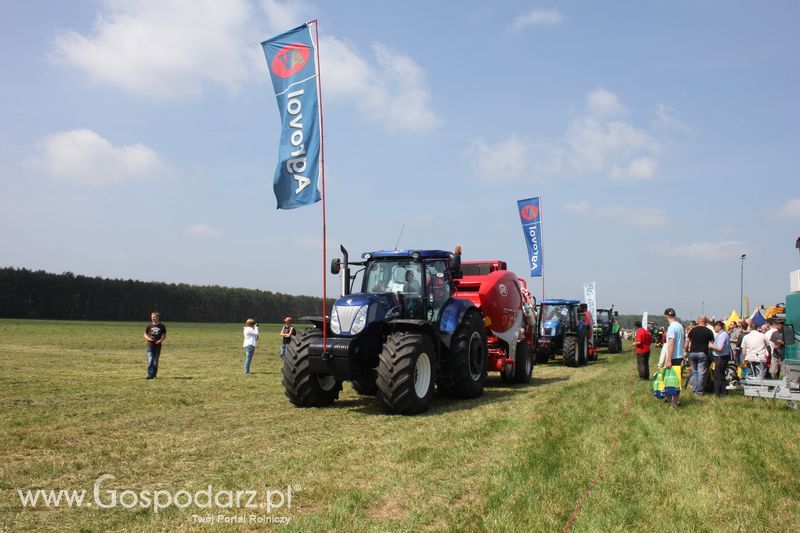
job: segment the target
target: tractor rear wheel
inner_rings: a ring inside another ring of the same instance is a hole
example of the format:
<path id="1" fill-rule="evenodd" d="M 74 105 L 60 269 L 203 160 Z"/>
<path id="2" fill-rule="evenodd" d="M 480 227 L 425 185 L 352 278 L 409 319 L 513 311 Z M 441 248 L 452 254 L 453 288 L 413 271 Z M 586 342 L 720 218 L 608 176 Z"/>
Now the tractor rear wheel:
<path id="1" fill-rule="evenodd" d="M 312 373 L 310 369 L 310 345 L 312 341 L 322 337 L 322 332 L 317 328 L 311 328 L 304 331 L 299 335 L 292 337 L 283 360 L 282 381 L 286 395 L 292 404 L 298 407 L 318 407 L 332 404 L 338 397 L 342 387 L 341 382 L 331 375 Z"/>
<path id="2" fill-rule="evenodd" d="M 452 376 L 452 384 L 444 386 L 442 392 L 448 396 L 459 398 L 475 398 L 481 396 L 488 377 L 488 359 L 486 334 L 482 319 L 479 313 L 475 311 L 468 311 L 465 315 L 460 326 L 456 330 L 452 338 L 448 362 L 450 372 Z"/>
<path id="3" fill-rule="evenodd" d="M 609 335 L 608 344 L 608 353 L 613 354 L 617 354 L 622 351 L 622 347 L 621 338 L 619 333 L 613 333 Z"/>
<path id="4" fill-rule="evenodd" d="M 524 342 L 517 343 L 516 356 L 516 360 L 514 376 L 514 382 L 517 383 L 527 384 L 531 383 L 532 371 L 533 363 L 530 348 L 528 344 Z"/>
<path id="5" fill-rule="evenodd" d="M 582 340 L 579 340 L 579 348 L 580 352 L 579 357 L 579 364 L 584 365 L 588 363 L 588 349 L 589 345 L 588 340 L 588 335 L 584 335 Z"/>
<path id="6" fill-rule="evenodd" d="M 434 346 L 428 337 L 422 334 L 399 331 L 389 335 L 380 354 L 376 383 L 378 396 L 390 412 L 405 415 L 421 413 L 428 409 L 433 396 L 436 364 Z"/>
<path id="7" fill-rule="evenodd" d="M 580 348 L 577 337 L 574 335 L 567 335 L 564 339 L 562 351 L 564 364 L 570 367 L 577 367 L 580 359 Z"/>

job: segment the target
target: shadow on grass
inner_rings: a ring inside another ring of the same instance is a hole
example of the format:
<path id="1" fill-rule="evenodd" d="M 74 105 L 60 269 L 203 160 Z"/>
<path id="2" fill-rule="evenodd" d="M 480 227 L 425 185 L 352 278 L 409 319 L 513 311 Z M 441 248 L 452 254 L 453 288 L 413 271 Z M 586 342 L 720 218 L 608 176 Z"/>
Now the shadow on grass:
<path id="1" fill-rule="evenodd" d="M 557 383 L 563 381 L 567 381 L 571 378 L 563 376 L 559 376 L 555 377 L 543 378 L 538 378 L 534 377 L 531 383 L 535 386 L 539 386 L 546 385 L 553 383 Z"/>
<path id="2" fill-rule="evenodd" d="M 454 399 L 435 394 L 428 411 L 414 416 L 429 417 L 457 411 L 467 411 L 481 406 L 488 403 L 504 402 L 510 400 L 513 396 L 530 391 L 531 385 L 508 385 L 499 383 L 496 387 L 492 384 L 486 387 L 482 396 L 474 399 Z M 384 416 L 388 414 L 380 400 L 373 396 L 360 396 L 354 399 L 338 400 L 327 409 L 348 409 L 364 415 L 380 415 Z"/>

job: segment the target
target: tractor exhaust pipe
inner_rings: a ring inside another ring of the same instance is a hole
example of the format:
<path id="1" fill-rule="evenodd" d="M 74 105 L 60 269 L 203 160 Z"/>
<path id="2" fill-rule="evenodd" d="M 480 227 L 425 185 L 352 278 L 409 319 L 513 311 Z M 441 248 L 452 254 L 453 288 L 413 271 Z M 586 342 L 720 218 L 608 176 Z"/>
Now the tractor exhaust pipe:
<path id="1" fill-rule="evenodd" d="M 340 297 L 350 293 L 350 272 L 348 260 L 348 253 L 344 246 L 340 245 L 343 257 L 340 261 L 339 257 L 331 260 L 331 273 L 335 275 L 340 275 L 341 284 L 340 291 Z"/>
<path id="2" fill-rule="evenodd" d="M 340 249 L 342 253 L 343 266 L 342 270 L 341 283 L 342 283 L 341 292 L 342 296 L 350 294 L 350 272 L 348 260 L 349 256 L 347 251 L 343 245 L 340 245 Z"/>

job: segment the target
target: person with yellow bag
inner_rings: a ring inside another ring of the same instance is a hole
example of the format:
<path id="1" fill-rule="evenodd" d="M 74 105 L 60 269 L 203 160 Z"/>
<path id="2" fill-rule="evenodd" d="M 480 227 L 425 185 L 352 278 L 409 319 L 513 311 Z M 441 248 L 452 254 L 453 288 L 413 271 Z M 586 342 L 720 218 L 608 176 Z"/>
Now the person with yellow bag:
<path id="1" fill-rule="evenodd" d="M 666 335 L 667 339 L 666 350 L 664 354 L 663 369 L 664 393 L 670 406 L 674 408 L 680 404 L 681 380 L 680 374 L 682 361 L 684 357 L 684 343 L 685 337 L 683 327 L 677 319 L 674 308 L 668 308 L 663 312 L 669 323 Z"/>

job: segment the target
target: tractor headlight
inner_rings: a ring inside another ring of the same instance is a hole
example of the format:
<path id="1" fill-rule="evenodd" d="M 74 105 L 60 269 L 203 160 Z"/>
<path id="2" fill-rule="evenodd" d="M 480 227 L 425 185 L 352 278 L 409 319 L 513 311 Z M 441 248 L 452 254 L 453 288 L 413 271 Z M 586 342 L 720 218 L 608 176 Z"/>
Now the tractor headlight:
<path id="1" fill-rule="evenodd" d="M 358 311 L 354 319 L 353 324 L 350 331 L 353 335 L 360 333 L 364 328 L 366 324 L 368 305 L 363 305 Z"/>
<path id="2" fill-rule="evenodd" d="M 338 336 L 341 332 L 338 313 L 337 309 L 334 305 L 331 315 L 330 324 L 331 331 Z"/>

